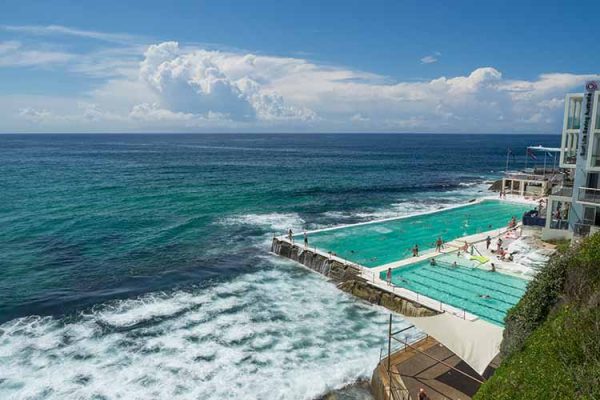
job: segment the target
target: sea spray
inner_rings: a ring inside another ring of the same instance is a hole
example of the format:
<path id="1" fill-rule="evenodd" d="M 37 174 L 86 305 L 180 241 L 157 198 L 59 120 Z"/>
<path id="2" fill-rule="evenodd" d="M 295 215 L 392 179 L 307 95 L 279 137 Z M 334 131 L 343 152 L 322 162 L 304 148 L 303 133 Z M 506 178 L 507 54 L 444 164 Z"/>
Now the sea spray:
<path id="1" fill-rule="evenodd" d="M 0 326 L 0 398 L 66 398 L 70 397 L 143 398 L 178 398 L 311 399 L 362 377 L 368 378 L 385 343 L 388 311 L 366 304 L 340 291 L 320 276 L 297 267 L 291 263 L 275 259 L 271 268 L 191 290 L 149 294 L 135 299 L 111 302 L 79 315 L 64 318 L 30 317 L 13 320 Z M 395 316 L 397 327 L 407 326 L 399 316 Z M 413 330 L 413 338 L 420 334 Z"/>

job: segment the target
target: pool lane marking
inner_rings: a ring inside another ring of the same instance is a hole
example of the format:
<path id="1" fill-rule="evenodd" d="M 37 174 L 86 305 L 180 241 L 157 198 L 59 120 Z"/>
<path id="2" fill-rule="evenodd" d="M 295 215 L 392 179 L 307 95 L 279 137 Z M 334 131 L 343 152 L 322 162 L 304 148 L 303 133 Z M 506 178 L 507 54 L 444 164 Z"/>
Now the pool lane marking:
<path id="1" fill-rule="evenodd" d="M 475 299 L 471 299 L 467 297 L 460 296 L 448 291 L 438 288 L 434 288 L 436 292 L 440 292 L 450 296 L 451 299 L 461 299 L 471 304 L 475 304 L 485 308 L 493 310 L 505 315 L 510 307 L 517 303 L 509 303 L 496 298 L 490 298 L 490 300 L 498 301 L 503 303 L 509 305 L 509 307 L 505 309 L 500 309 L 486 303 L 481 303 Z M 409 281 L 408 284 L 414 283 L 417 285 L 427 288 L 429 287 L 427 285 L 418 281 Z M 445 282 L 433 279 L 431 279 L 439 283 L 445 283 Z M 449 285 L 458 288 L 461 288 L 455 285 Z M 431 295 L 424 294 L 422 295 L 429 296 Z M 484 316 L 478 315 L 481 317 L 485 318 Z M 441 299 L 437 301 L 442 301 Z M 471 312 L 475 311 L 469 310 Z"/>

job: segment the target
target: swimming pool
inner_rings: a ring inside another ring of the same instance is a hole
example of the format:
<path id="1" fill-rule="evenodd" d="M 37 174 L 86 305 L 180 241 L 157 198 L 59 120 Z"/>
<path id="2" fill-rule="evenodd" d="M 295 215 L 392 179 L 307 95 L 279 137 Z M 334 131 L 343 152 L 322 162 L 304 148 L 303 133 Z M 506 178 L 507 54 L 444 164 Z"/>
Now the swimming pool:
<path id="1" fill-rule="evenodd" d="M 485 200 L 480 202 L 427 214 L 416 215 L 409 217 L 344 227 L 315 232 L 309 235 L 309 245 L 326 252 L 330 251 L 345 259 L 370 268 L 397 261 L 412 255 L 410 250 L 417 243 L 421 251 L 434 248 L 436 239 L 440 236 L 447 242 L 462 237 L 506 226 L 512 216 L 516 216 L 519 220 L 524 212 L 530 209 L 530 205 L 494 200 Z M 296 240 L 302 240 L 302 235 L 295 235 Z"/>
<path id="2" fill-rule="evenodd" d="M 432 266 L 428 260 L 393 269 L 392 274 L 392 283 L 397 286 L 406 288 L 442 302 L 464 310 L 483 319 L 498 325 L 502 325 L 507 311 L 519 301 L 526 289 L 527 281 L 523 279 L 500 273 L 471 267 L 472 263 L 453 254 L 436 257 L 437 265 Z M 386 279 L 386 271 L 380 274 L 381 279 Z M 457 266 L 451 265 L 457 260 Z"/>

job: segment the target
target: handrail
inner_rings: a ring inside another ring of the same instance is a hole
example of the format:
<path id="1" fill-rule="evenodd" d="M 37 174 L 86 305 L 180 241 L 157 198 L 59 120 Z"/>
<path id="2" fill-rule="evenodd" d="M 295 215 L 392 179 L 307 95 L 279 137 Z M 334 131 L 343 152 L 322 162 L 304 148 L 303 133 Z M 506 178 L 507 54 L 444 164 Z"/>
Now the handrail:
<path id="1" fill-rule="evenodd" d="M 468 378 L 473 380 L 483 385 L 484 381 L 481 380 L 472 376 L 461 370 L 449 364 L 442 360 L 437 359 L 437 358 L 430 355 L 416 347 L 407 342 L 404 342 L 405 346 L 407 346 L 414 350 L 443 365 L 467 377 Z M 400 341 L 400 343 L 404 343 L 399 340 L 399 339 L 392 337 L 395 340 Z"/>
<path id="2" fill-rule="evenodd" d="M 570 186 L 560 185 L 562 186 L 556 186 L 552 188 L 551 195 L 558 196 L 568 197 L 572 197 L 573 192 L 573 188 L 574 187 Z"/>
<path id="3" fill-rule="evenodd" d="M 518 173 L 505 173 L 504 177 L 508 179 L 519 179 L 524 180 L 541 181 L 545 181 L 549 179 L 551 175 L 544 175 L 525 173 L 520 173 L 516 172 Z"/>
<path id="4" fill-rule="evenodd" d="M 600 203 L 600 189 L 596 188 L 583 187 L 579 187 L 578 190 L 578 200 L 581 201 L 587 201 L 595 203 Z"/>

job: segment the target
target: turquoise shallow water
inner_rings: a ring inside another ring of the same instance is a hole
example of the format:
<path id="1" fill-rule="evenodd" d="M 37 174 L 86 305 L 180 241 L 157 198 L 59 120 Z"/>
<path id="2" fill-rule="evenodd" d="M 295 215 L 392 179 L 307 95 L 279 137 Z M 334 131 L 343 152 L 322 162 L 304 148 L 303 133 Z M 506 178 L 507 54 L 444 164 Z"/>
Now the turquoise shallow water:
<path id="1" fill-rule="evenodd" d="M 473 264 L 461 257 L 451 254 L 437 257 L 437 265 L 431 266 L 429 260 L 397 268 L 392 270 L 392 283 L 397 286 L 406 288 L 467 311 L 495 324 L 502 325 L 507 311 L 518 302 L 524 293 L 527 285 L 527 281 L 519 278 L 497 272 L 495 273 L 471 267 Z M 385 279 L 386 271 L 380 274 L 381 279 Z M 453 261 L 457 261 L 457 267 L 453 266 Z"/>
<path id="2" fill-rule="evenodd" d="M 374 267 L 402 259 L 412 255 L 411 248 L 418 243 L 421 252 L 435 247 L 435 240 L 441 236 L 444 241 L 450 241 L 463 236 L 470 235 L 506 226 L 512 216 L 516 216 L 519 221 L 523 213 L 531 208 L 527 205 L 491 200 L 486 200 L 482 202 L 423 215 L 416 215 L 411 217 L 317 232 L 309 235 L 309 244 L 325 251 L 331 251 L 344 258 L 367 267 Z M 297 235 L 295 240 L 302 240 L 302 235 Z"/>

